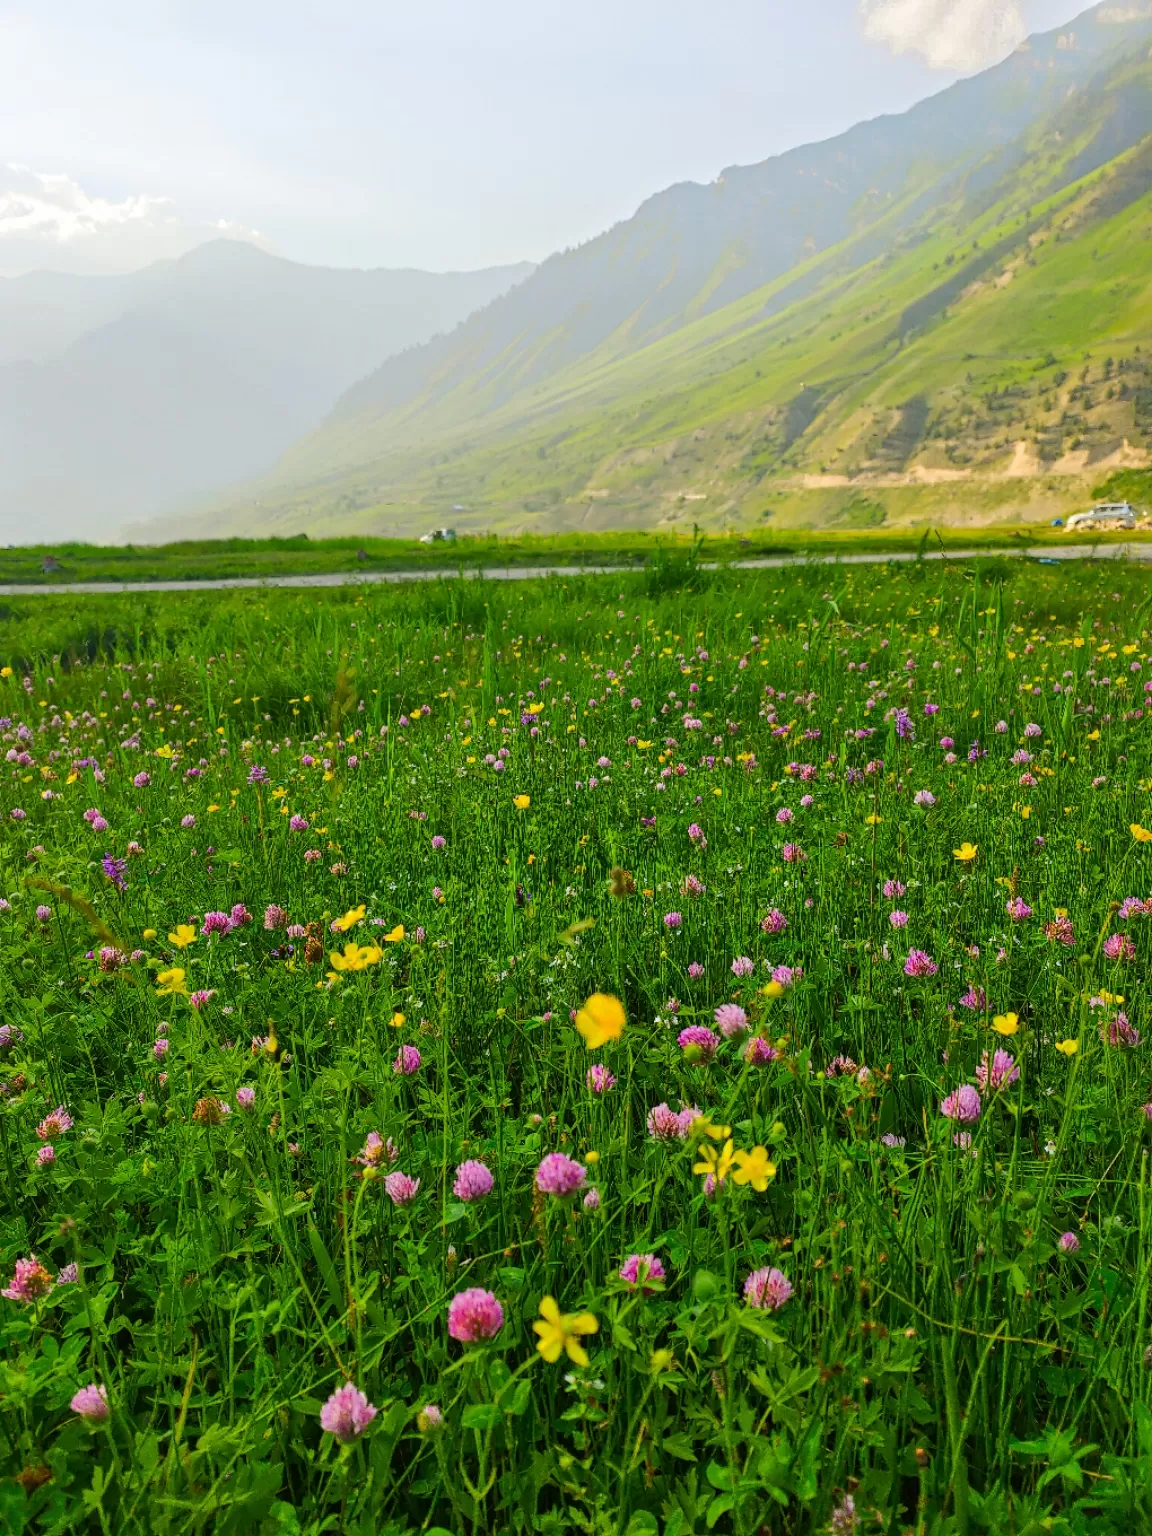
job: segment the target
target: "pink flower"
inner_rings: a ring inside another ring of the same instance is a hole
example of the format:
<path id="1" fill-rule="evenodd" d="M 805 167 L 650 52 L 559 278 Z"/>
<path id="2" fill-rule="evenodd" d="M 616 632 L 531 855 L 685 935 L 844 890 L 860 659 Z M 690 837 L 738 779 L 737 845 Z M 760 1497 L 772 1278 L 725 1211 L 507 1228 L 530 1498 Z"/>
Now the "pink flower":
<path id="1" fill-rule="evenodd" d="M 1051 942 L 1057 942 L 1068 947 L 1074 946 L 1075 942 L 1074 926 L 1067 917 L 1055 919 L 1044 925 L 1044 936 Z"/>
<path id="2" fill-rule="evenodd" d="M 704 1026 L 687 1026 L 678 1036 L 678 1043 L 683 1051 L 693 1059 L 708 1063 L 714 1059 L 720 1044 L 720 1039 L 713 1031 Z"/>
<path id="3" fill-rule="evenodd" d="M 0 1292 L 5 1298 L 26 1304 L 32 1304 L 48 1294 L 55 1283 L 51 1273 L 31 1254 L 27 1259 L 16 1259 L 12 1283 Z"/>
<path id="4" fill-rule="evenodd" d="M 49 1165 L 55 1161 L 56 1155 L 54 1147 L 50 1143 L 39 1148 L 37 1152 L 37 1162 L 39 1166 L 45 1166 Z"/>
<path id="5" fill-rule="evenodd" d="M 752 974 L 756 968 L 752 959 L 746 956 L 739 956 L 732 961 L 730 968 L 733 975 L 738 978 L 744 978 Z"/>
<path id="6" fill-rule="evenodd" d="M 540 1192 L 562 1198 L 570 1195 L 583 1188 L 586 1178 L 586 1168 L 562 1152 L 547 1154 L 539 1165 L 535 1177 L 536 1187 Z"/>
<path id="7" fill-rule="evenodd" d="M 930 955 L 924 951 L 915 948 L 910 951 L 904 965 L 904 974 L 910 977 L 932 976 L 937 973 L 938 967 Z"/>
<path id="8" fill-rule="evenodd" d="M 582 1204 L 585 1210 L 589 1212 L 596 1212 L 600 1207 L 601 1201 L 599 1191 L 595 1188 L 590 1188 L 584 1196 Z"/>
<path id="9" fill-rule="evenodd" d="M 900 929 L 906 927 L 909 920 L 909 916 L 906 912 L 899 910 L 893 910 L 889 915 L 888 921 L 893 928 Z"/>
<path id="10" fill-rule="evenodd" d="M 647 1118 L 647 1126 L 649 1134 L 655 1140 L 667 1141 L 684 1139 L 687 1135 L 689 1127 L 684 1125 L 681 1115 L 671 1110 L 667 1103 L 660 1103 L 651 1110 Z"/>
<path id="11" fill-rule="evenodd" d="M 773 908 L 761 921 L 760 928 L 765 934 L 776 935 L 785 931 L 788 925 L 785 915 L 777 909 Z"/>
<path id="12" fill-rule="evenodd" d="M 481 1161 L 469 1159 L 463 1162 L 456 1170 L 453 1192 L 458 1200 L 469 1202 L 480 1199 L 490 1194 L 494 1186 L 493 1176 L 487 1166 Z"/>
<path id="13" fill-rule="evenodd" d="M 966 992 L 959 1000 L 959 1006 L 972 1011 L 984 1011 L 987 1006 L 987 996 L 982 988 L 970 986 Z"/>
<path id="14" fill-rule="evenodd" d="M 265 930 L 271 932 L 287 928 L 287 912 L 281 907 L 275 904 L 271 904 L 266 907 L 264 915 L 263 924 Z"/>
<path id="15" fill-rule="evenodd" d="M 775 819 L 777 824 L 784 825 L 791 823 L 794 819 L 794 814 L 790 808 L 786 807 L 782 807 L 776 814 Z"/>
<path id="16" fill-rule="evenodd" d="M 782 847 L 782 857 L 785 863 L 795 863 L 807 861 L 807 856 L 799 845 L 788 841 Z"/>
<path id="17" fill-rule="evenodd" d="M 983 1052 L 981 1064 L 976 1068 L 975 1075 L 980 1091 L 985 1093 L 990 1089 L 994 1091 L 1018 1081 L 1019 1069 L 1012 1054 L 998 1048 L 989 1063 L 988 1052 Z"/>
<path id="18" fill-rule="evenodd" d="M 697 962 L 690 962 L 687 973 L 690 980 L 699 980 L 704 974 L 704 967 Z"/>
<path id="19" fill-rule="evenodd" d="M 663 1281 L 667 1274 L 660 1259 L 652 1254 L 634 1254 L 627 1258 L 618 1273 L 620 1278 L 631 1285 L 641 1287 L 645 1294 L 650 1294 L 652 1288 L 645 1284 L 646 1280 Z"/>
<path id="20" fill-rule="evenodd" d="M 170 1042 L 165 1038 L 161 1037 L 155 1041 L 152 1050 L 153 1056 L 157 1062 L 163 1061 L 170 1048 Z"/>
<path id="21" fill-rule="evenodd" d="M 420 1069 L 422 1057 L 418 1049 L 410 1044 L 405 1044 L 400 1047 L 392 1067 L 395 1073 L 403 1075 L 413 1075 Z"/>
<path id="22" fill-rule="evenodd" d="M 725 1039 L 730 1039 L 745 1034 L 748 1029 L 748 1020 L 744 1009 L 737 1004 L 727 1003 L 717 1007 L 714 1014 L 715 1021 Z"/>
<path id="23" fill-rule="evenodd" d="M 111 1414 L 104 1385 L 91 1384 L 78 1390 L 71 1400 L 70 1407 L 88 1426 L 93 1426 L 106 1422 Z"/>
<path id="24" fill-rule="evenodd" d="M 1112 961 L 1133 961 L 1136 957 L 1136 950 L 1131 940 L 1125 934 L 1113 933 L 1104 941 L 1103 952 L 1106 958 Z"/>
<path id="25" fill-rule="evenodd" d="M 399 1154 L 391 1138 L 384 1140 L 377 1131 L 370 1131 L 367 1136 L 364 1147 L 355 1160 L 363 1166 L 376 1168 L 385 1162 L 390 1164 L 396 1161 Z"/>
<path id="26" fill-rule="evenodd" d="M 786 990 L 803 977 L 803 968 L 799 966 L 793 967 L 781 965 L 774 968 L 772 972 L 772 981 Z"/>
<path id="27" fill-rule="evenodd" d="M 779 1052 L 769 1041 L 759 1036 L 755 1036 L 748 1041 L 744 1054 L 744 1060 L 746 1064 L 755 1066 L 768 1064 L 778 1058 Z"/>
<path id="28" fill-rule="evenodd" d="M 431 846 L 434 851 L 439 851 L 446 847 L 446 839 L 441 835 L 435 835 L 431 840 Z"/>
<path id="29" fill-rule="evenodd" d="M 295 833 L 303 832 L 308 830 L 309 824 L 306 818 L 298 814 L 293 814 L 289 820 L 289 828 L 290 832 Z"/>
<path id="30" fill-rule="evenodd" d="M 232 907 L 229 917 L 230 927 L 234 930 L 249 926 L 253 920 L 252 915 L 243 903 L 237 903 Z"/>
<path id="31" fill-rule="evenodd" d="M 215 989 L 200 989 L 193 992 L 189 998 L 190 1005 L 199 1012 L 205 1008 L 217 994 Z"/>
<path id="32" fill-rule="evenodd" d="M 202 925 L 202 932 L 206 937 L 210 937 L 214 934 L 227 934 L 231 929 L 232 925 L 229 915 L 220 911 L 210 911 L 205 914 Z"/>
<path id="33" fill-rule="evenodd" d="M 151 777 L 148 772 L 143 771 L 136 774 L 133 779 L 134 787 L 139 789 L 148 787 L 151 783 Z"/>
<path id="34" fill-rule="evenodd" d="M 37 1135 L 41 1140 L 50 1141 L 62 1135 L 72 1128 L 74 1121 L 62 1104 L 44 1118 L 37 1128 Z"/>
<path id="35" fill-rule="evenodd" d="M 963 1084 L 951 1093 L 941 1102 L 940 1113 L 946 1118 L 963 1123 L 972 1123 L 980 1118 L 982 1107 L 980 1096 L 976 1088 L 968 1084 Z"/>
<path id="36" fill-rule="evenodd" d="M 395 1206 L 406 1206 L 414 1202 L 421 1182 L 400 1171 L 395 1171 L 387 1175 L 384 1180 L 384 1189 Z"/>
<path id="37" fill-rule="evenodd" d="M 79 1277 L 77 1264 L 73 1262 L 62 1267 L 56 1278 L 56 1285 L 62 1285 L 77 1283 Z"/>
<path id="38" fill-rule="evenodd" d="M 1065 1231 L 1058 1240 L 1057 1247 L 1062 1254 L 1074 1254 L 1080 1250 L 1080 1242 L 1077 1234 L 1072 1231 Z"/>
<path id="39" fill-rule="evenodd" d="M 255 1088 L 249 1085 L 243 1085 L 237 1089 L 235 1097 L 238 1107 L 243 1110 L 251 1110 L 255 1104 L 256 1094 Z"/>
<path id="40" fill-rule="evenodd" d="M 617 1085 L 617 1079 L 604 1064 L 597 1063 L 589 1067 L 586 1076 L 586 1085 L 590 1092 L 596 1095 L 602 1095 Z"/>
<path id="41" fill-rule="evenodd" d="M 765 1267 L 749 1273 L 744 1285 L 744 1296 L 749 1305 L 755 1308 L 773 1311 L 780 1311 L 793 1294 L 793 1285 L 779 1269 Z"/>
<path id="42" fill-rule="evenodd" d="M 1021 922 L 1032 916 L 1032 909 L 1019 897 L 1014 897 L 1006 903 L 1005 910 L 1008 917 L 1014 922 Z"/>
<path id="43" fill-rule="evenodd" d="M 682 917 L 680 913 L 676 912 L 668 912 L 663 919 L 664 926 L 670 930 L 678 930 L 682 925 Z"/>
<path id="44" fill-rule="evenodd" d="M 897 879 L 890 879 L 884 882 L 882 889 L 882 893 L 886 899 L 897 899 L 903 896 L 906 892 L 906 885 Z"/>
<path id="45" fill-rule="evenodd" d="M 504 1319 L 503 1309 L 494 1294 L 481 1288 L 472 1288 L 454 1295 L 448 1310 L 448 1329 L 450 1336 L 460 1342 L 471 1343 L 495 1337 L 502 1327 Z"/>
<path id="46" fill-rule="evenodd" d="M 688 829 L 688 837 L 690 842 L 703 850 L 707 848 L 707 840 L 703 830 L 697 823 L 691 823 Z"/>
<path id="47" fill-rule="evenodd" d="M 329 1397 L 321 1410 L 320 1421 L 322 1430 L 332 1435 L 343 1444 L 349 1444 L 360 1438 L 377 1414 L 377 1410 L 363 1393 L 351 1383 L 347 1383 Z"/>
<path id="48" fill-rule="evenodd" d="M 704 885 L 695 874 L 688 874 L 682 883 L 680 892 L 684 897 L 697 898 L 704 894 L 706 889 Z"/>
<path id="49" fill-rule="evenodd" d="M 857 1063 L 849 1056 L 841 1054 L 833 1058 L 829 1063 L 826 1069 L 826 1076 L 831 1077 L 842 1076 L 854 1076 L 858 1070 Z"/>

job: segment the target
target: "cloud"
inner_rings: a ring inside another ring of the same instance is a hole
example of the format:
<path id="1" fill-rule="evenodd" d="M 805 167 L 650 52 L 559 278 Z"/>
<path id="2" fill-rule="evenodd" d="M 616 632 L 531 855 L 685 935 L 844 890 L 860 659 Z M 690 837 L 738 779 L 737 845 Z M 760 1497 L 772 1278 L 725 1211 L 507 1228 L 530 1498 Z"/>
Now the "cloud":
<path id="1" fill-rule="evenodd" d="M 258 232 L 224 218 L 211 224 L 191 222 L 180 216 L 171 199 L 141 193 L 116 200 L 90 193 L 67 174 L 38 172 L 22 165 L 0 163 L 0 275 L 15 275 L 29 270 L 44 269 L 87 274 L 131 271 L 158 259 L 173 258 L 220 234 L 261 242 Z"/>
<path id="2" fill-rule="evenodd" d="M 865 35 L 870 39 L 887 44 L 895 53 L 919 53 L 931 68 L 963 74 L 973 72 L 1001 60 L 1023 41 L 1028 31 L 1017 0 L 859 0 Z"/>

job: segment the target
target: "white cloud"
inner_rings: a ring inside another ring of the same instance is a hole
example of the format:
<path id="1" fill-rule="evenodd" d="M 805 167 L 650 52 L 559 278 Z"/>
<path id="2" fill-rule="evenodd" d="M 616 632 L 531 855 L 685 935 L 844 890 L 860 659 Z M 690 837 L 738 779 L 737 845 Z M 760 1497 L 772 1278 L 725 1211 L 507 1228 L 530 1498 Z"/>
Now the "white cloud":
<path id="1" fill-rule="evenodd" d="M 931 68 L 964 74 L 979 70 L 1007 56 L 1027 36 L 1027 28 L 1017 0 L 859 0 L 866 37 L 887 44 L 897 53 L 918 52 Z"/>
<path id="2" fill-rule="evenodd" d="M 26 166 L 0 163 L 0 275 L 15 275 L 29 270 L 46 269 L 87 274 L 130 271 L 156 260 L 176 257 L 219 234 L 260 241 L 258 233 L 223 218 L 210 224 L 192 223 L 179 215 L 171 198 L 137 194 L 118 200 L 91 194 L 67 174 L 38 172 Z"/>

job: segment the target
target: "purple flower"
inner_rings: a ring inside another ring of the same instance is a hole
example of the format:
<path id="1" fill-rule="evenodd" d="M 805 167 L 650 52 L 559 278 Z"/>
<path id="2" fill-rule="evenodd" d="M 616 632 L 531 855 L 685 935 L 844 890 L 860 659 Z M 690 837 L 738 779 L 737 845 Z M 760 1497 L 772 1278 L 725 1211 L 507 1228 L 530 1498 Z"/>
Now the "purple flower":
<path id="1" fill-rule="evenodd" d="M 278 931 L 287 927 L 288 917 L 287 912 L 281 907 L 275 904 L 271 904 L 266 907 L 263 922 L 265 931 Z"/>
<path id="2" fill-rule="evenodd" d="M 586 1180 L 586 1168 L 563 1153 L 555 1152 L 545 1156 L 539 1165 L 535 1177 L 535 1185 L 540 1192 L 561 1198 L 569 1196 L 583 1188 Z"/>
<path id="3" fill-rule="evenodd" d="M 678 1044 L 689 1060 L 698 1060 L 708 1064 L 714 1059 L 720 1044 L 720 1039 L 713 1031 L 704 1026 L 695 1025 L 686 1027 L 678 1036 Z"/>
<path id="4" fill-rule="evenodd" d="M 492 1191 L 494 1184 L 493 1176 L 487 1166 L 481 1161 L 468 1159 L 457 1167 L 453 1188 L 453 1192 L 457 1199 L 466 1202 L 471 1202 L 485 1197 Z"/>
<path id="5" fill-rule="evenodd" d="M 205 1008 L 216 995 L 215 989 L 199 989 L 191 993 L 189 1000 L 190 1005 L 198 1012 Z"/>
<path id="6" fill-rule="evenodd" d="M 1010 920 L 1014 922 L 1021 922 L 1032 916 L 1032 908 L 1027 905 L 1022 898 L 1016 897 L 1011 899 L 1006 903 L 1005 910 Z"/>
<path id="7" fill-rule="evenodd" d="M 385 1190 L 394 1205 L 402 1207 L 411 1204 L 416 1197 L 421 1181 L 398 1170 L 388 1174 L 383 1181 Z"/>
<path id="8" fill-rule="evenodd" d="M 471 1343 L 495 1337 L 502 1327 L 504 1319 L 503 1309 L 494 1294 L 481 1288 L 472 1288 L 454 1295 L 448 1310 L 448 1329 L 450 1336 L 460 1342 Z"/>
<path id="9" fill-rule="evenodd" d="M 936 805 L 936 798 L 929 790 L 919 790 L 913 797 L 915 806 L 929 810 Z"/>
<path id="10" fill-rule="evenodd" d="M 243 1085 L 237 1089 L 235 1097 L 239 1108 L 246 1111 L 253 1108 L 256 1100 L 256 1089 L 249 1085 Z"/>
<path id="11" fill-rule="evenodd" d="M 905 976 L 914 977 L 931 976 L 937 973 L 938 967 L 930 955 L 919 949 L 914 948 L 910 952 L 903 967 Z"/>
<path id="12" fill-rule="evenodd" d="M 795 863 L 807 861 L 807 856 L 799 845 L 791 842 L 786 842 L 782 849 L 782 857 L 785 863 Z"/>
<path id="13" fill-rule="evenodd" d="M 181 827 L 185 829 L 194 829 L 196 825 L 196 817 L 192 814 L 187 814 L 181 818 Z"/>
<path id="14" fill-rule="evenodd" d="M 329 1397 L 321 1410 L 320 1421 L 322 1430 L 332 1435 L 343 1444 L 349 1444 L 360 1438 L 377 1414 L 377 1410 L 363 1393 L 351 1383 L 347 1383 Z"/>
<path id="15" fill-rule="evenodd" d="M 248 784 L 253 785 L 262 784 L 268 782 L 270 777 L 266 768 L 258 764 L 254 764 L 251 768 L 248 775 Z"/>
<path id="16" fill-rule="evenodd" d="M 685 1121 L 684 1112 L 676 1113 L 665 1103 L 659 1103 L 647 1115 L 647 1128 L 650 1136 L 655 1140 L 668 1141 L 685 1139 L 689 1132 L 691 1121 Z M 693 1118 L 697 1112 L 693 1109 L 691 1113 Z"/>
<path id="17" fill-rule="evenodd" d="M 781 965 L 773 968 L 772 973 L 772 981 L 777 985 L 787 990 L 803 977 L 803 968 L 799 966 L 793 967 Z"/>
<path id="18" fill-rule="evenodd" d="M 889 915 L 888 920 L 891 926 L 896 929 L 901 929 L 907 926 L 909 919 L 909 915 L 905 912 L 901 910 L 893 910 Z"/>
<path id="19" fill-rule="evenodd" d="M 976 1088 L 968 1084 L 963 1084 L 951 1093 L 940 1104 L 940 1114 L 946 1118 L 963 1123 L 972 1123 L 980 1118 L 982 1107 L 980 1095 Z"/>
<path id="20" fill-rule="evenodd" d="M 64 1285 L 77 1283 L 79 1278 L 78 1266 L 74 1261 L 62 1267 L 56 1278 L 57 1285 Z"/>
<path id="21" fill-rule="evenodd" d="M 959 1000 L 959 1006 L 972 1011 L 984 1011 L 987 1007 L 987 998 L 983 988 L 970 986 L 963 996 Z"/>
<path id="22" fill-rule="evenodd" d="M 590 1188 L 584 1196 L 582 1203 L 584 1209 L 590 1212 L 595 1212 L 600 1208 L 601 1200 L 599 1192 L 596 1188 Z"/>
<path id="23" fill-rule="evenodd" d="M 777 824 L 784 825 L 791 823 L 794 819 L 794 814 L 789 807 L 783 807 L 777 811 L 775 818 Z"/>
<path id="24" fill-rule="evenodd" d="M 95 1426 L 107 1421 L 110 1415 L 106 1387 L 94 1383 L 78 1390 L 71 1400 L 70 1407 L 88 1426 Z"/>
<path id="25" fill-rule="evenodd" d="M 1078 1235 L 1072 1231 L 1065 1231 L 1058 1240 L 1057 1245 L 1060 1252 L 1067 1255 L 1074 1254 L 1080 1250 L 1080 1241 Z"/>
<path id="26" fill-rule="evenodd" d="M 422 1057 L 418 1049 L 410 1044 L 405 1044 L 400 1047 L 392 1067 L 395 1073 L 403 1075 L 413 1075 L 420 1069 Z"/>
<path id="27" fill-rule="evenodd" d="M 53 910 L 50 906 L 41 904 L 36 907 L 35 915 L 38 921 L 43 924 L 47 923 L 51 918 L 53 914 Z"/>
<path id="28" fill-rule="evenodd" d="M 829 1521 L 829 1536 L 853 1536 L 858 1528 L 855 1500 L 851 1494 L 847 1494 L 832 1512 Z"/>
<path id="29" fill-rule="evenodd" d="M 18 1258 L 15 1262 L 14 1274 L 10 1285 L 0 1292 L 6 1298 L 27 1305 L 33 1304 L 47 1295 L 55 1283 L 51 1273 L 31 1254 L 27 1259 Z"/>
<path id="30" fill-rule="evenodd" d="M 133 786 L 139 789 L 148 787 L 151 783 L 151 776 L 147 771 L 143 771 L 136 774 L 133 779 Z"/>
<path id="31" fill-rule="evenodd" d="M 774 907 L 761 921 L 760 926 L 762 931 L 771 935 L 778 935 L 787 929 L 788 923 L 784 914 Z"/>
<path id="32" fill-rule="evenodd" d="M 676 912 L 670 912 L 664 915 L 663 922 L 665 927 L 670 930 L 678 930 L 682 925 L 682 917 L 680 913 Z"/>
<path id="33" fill-rule="evenodd" d="M 106 876 L 120 893 L 127 889 L 125 877 L 128 862 L 124 859 L 119 859 L 109 854 L 105 854 L 101 861 L 103 870 Z"/>
<path id="34" fill-rule="evenodd" d="M 446 847 L 446 839 L 440 835 L 435 835 L 431 840 L 431 846 L 434 851 L 439 851 Z"/>
<path id="35" fill-rule="evenodd" d="M 632 1286 L 638 1286 L 647 1294 L 651 1294 L 651 1288 L 644 1282 L 651 1280 L 662 1282 L 666 1277 L 666 1271 L 660 1259 L 652 1254 L 634 1254 L 628 1256 L 618 1273 L 620 1278 Z"/>
<path id="36" fill-rule="evenodd" d="M 733 975 L 738 978 L 744 978 L 753 974 L 755 967 L 753 960 L 746 956 L 739 956 L 731 962 L 730 969 Z"/>
<path id="37" fill-rule="evenodd" d="M 38 1165 L 43 1166 L 49 1165 L 55 1161 L 56 1157 L 56 1153 L 54 1147 L 49 1143 L 39 1148 L 37 1154 L 37 1161 Z"/>
<path id="38" fill-rule="evenodd" d="M 779 1052 L 770 1042 L 760 1036 L 755 1036 L 748 1041 L 744 1054 L 744 1062 L 749 1065 L 765 1065 L 778 1058 Z"/>
<path id="39" fill-rule="evenodd" d="M 616 1086 L 617 1079 L 603 1063 L 596 1063 L 589 1067 L 586 1076 L 586 1085 L 589 1091 L 598 1096 L 605 1093 Z"/>
<path id="40" fill-rule="evenodd" d="M 704 974 L 704 967 L 697 962 L 691 962 L 688 967 L 687 973 L 690 980 L 699 980 Z"/>
<path id="41" fill-rule="evenodd" d="M 229 915 L 230 926 L 234 930 L 249 926 L 253 920 L 252 915 L 243 903 L 238 903 L 233 906 Z"/>
<path id="42" fill-rule="evenodd" d="M 702 850 L 706 849 L 707 845 L 707 840 L 703 830 L 696 822 L 689 825 L 687 834 L 690 842 Z"/>
<path id="43" fill-rule="evenodd" d="M 73 1127 L 74 1121 L 64 1106 L 60 1105 L 46 1116 L 37 1127 L 37 1136 L 43 1141 L 51 1141 L 64 1134 Z"/>
<path id="44" fill-rule="evenodd" d="M 785 1275 L 777 1268 L 764 1267 L 749 1274 L 744 1285 L 744 1295 L 747 1302 L 753 1308 L 774 1311 L 780 1311 L 793 1294 L 793 1287 Z"/>
<path id="45" fill-rule="evenodd" d="M 1130 961 L 1136 959 L 1136 950 L 1131 940 L 1125 934 L 1113 933 L 1104 941 L 1103 952 L 1106 958 L 1112 961 Z"/>
<path id="46" fill-rule="evenodd" d="M 221 911 L 209 911 L 204 916 L 202 927 L 203 934 L 207 937 L 217 934 L 223 935 L 230 932 L 232 925 L 229 915 Z"/>
<path id="47" fill-rule="evenodd" d="M 725 1039 L 731 1039 L 747 1032 L 749 1026 L 745 1010 L 737 1004 L 725 1003 L 717 1007 L 714 1014 L 715 1021 Z"/>

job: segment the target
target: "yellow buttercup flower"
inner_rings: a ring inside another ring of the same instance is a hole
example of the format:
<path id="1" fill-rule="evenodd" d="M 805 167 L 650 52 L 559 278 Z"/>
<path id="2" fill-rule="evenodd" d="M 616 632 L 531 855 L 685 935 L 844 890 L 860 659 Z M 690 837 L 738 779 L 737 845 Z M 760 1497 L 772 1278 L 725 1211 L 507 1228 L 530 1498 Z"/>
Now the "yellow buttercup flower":
<path id="1" fill-rule="evenodd" d="M 347 932 L 363 920 L 366 914 L 366 907 L 363 903 L 345 913 L 343 917 L 335 920 L 332 926 L 336 932 Z"/>
<path id="2" fill-rule="evenodd" d="M 875 813 L 870 813 L 865 819 L 865 825 L 878 825 L 882 823 L 883 819 L 881 816 Z"/>
<path id="3" fill-rule="evenodd" d="M 784 994 L 784 988 L 781 983 L 774 980 L 767 983 L 764 987 L 760 989 L 761 995 L 767 998 L 774 999 L 778 998 Z"/>
<path id="4" fill-rule="evenodd" d="M 693 1173 L 713 1176 L 717 1184 L 723 1183 L 731 1169 L 735 1160 L 733 1142 L 730 1137 L 719 1152 L 712 1146 L 706 1143 L 702 1144 L 698 1150 L 698 1160 L 693 1166 Z"/>
<path id="5" fill-rule="evenodd" d="M 404 939 L 406 930 L 402 924 L 398 924 L 386 934 L 384 936 L 384 943 L 399 943 Z"/>
<path id="6" fill-rule="evenodd" d="M 998 1033 L 1005 1036 L 1012 1036 L 1018 1032 L 1019 1024 L 1018 1016 L 1014 1013 L 1010 1012 L 1003 1015 L 995 1016 L 992 1023 L 992 1028 Z"/>
<path id="7" fill-rule="evenodd" d="M 379 962 L 382 957 L 382 952 L 376 944 L 361 946 L 352 940 L 345 945 L 343 953 L 331 952 L 328 957 L 335 972 L 359 972 Z"/>
<path id="8" fill-rule="evenodd" d="M 185 983 L 185 971 L 177 966 L 169 969 L 159 972 L 156 979 L 160 985 L 156 988 L 156 996 L 188 995 Z"/>
<path id="9" fill-rule="evenodd" d="M 739 1185 L 750 1184 L 758 1192 L 765 1192 L 769 1182 L 776 1174 L 776 1165 L 770 1160 L 766 1148 L 758 1145 L 750 1151 L 739 1150 L 734 1155 L 734 1160 L 737 1166 L 732 1176 L 733 1182 Z"/>
<path id="10" fill-rule="evenodd" d="M 525 810 L 529 808 L 531 804 L 531 799 L 529 795 L 525 794 L 519 794 L 513 797 L 513 804 L 517 810 Z"/>
<path id="11" fill-rule="evenodd" d="M 562 1314 L 554 1298 L 545 1295 L 540 1302 L 541 1318 L 532 1324 L 538 1336 L 537 1350 L 548 1363 L 555 1363 L 564 1352 L 577 1367 L 586 1367 L 590 1361 L 587 1352 L 578 1341 L 580 1337 L 595 1334 L 599 1329 L 598 1319 L 591 1313 L 570 1315 Z"/>
<path id="12" fill-rule="evenodd" d="M 1078 1039 L 1072 1038 L 1068 1038 L 1055 1043 L 1056 1050 L 1069 1057 L 1075 1056 L 1079 1049 L 1079 1043 Z"/>
<path id="13" fill-rule="evenodd" d="M 964 840 L 959 848 L 953 850 L 955 859 L 962 862 L 971 862 L 977 855 L 979 846 Z"/>
<path id="14" fill-rule="evenodd" d="M 178 924 L 175 931 L 168 934 L 168 940 L 175 948 L 184 949 L 197 940 L 197 929 L 191 924 Z"/>
<path id="15" fill-rule="evenodd" d="M 595 993 L 590 996 L 577 1014 L 575 1024 L 589 1050 L 598 1050 L 607 1043 L 621 1038 L 626 1020 L 625 1010 L 621 1002 L 611 994 Z"/>
<path id="16" fill-rule="evenodd" d="M 390 1027 L 400 1029 L 405 1023 L 406 1017 L 402 1012 L 395 1012 L 390 1020 Z"/>
<path id="17" fill-rule="evenodd" d="M 157 934 L 157 930 L 151 928 L 147 928 L 143 931 L 142 936 L 145 941 L 148 941 L 156 938 Z"/>
<path id="18" fill-rule="evenodd" d="M 1130 833 L 1137 842 L 1144 843 L 1152 841 L 1152 831 L 1146 829 L 1138 823 L 1130 824 Z"/>

